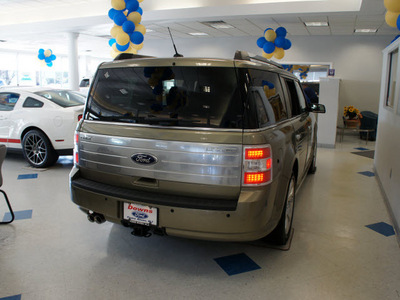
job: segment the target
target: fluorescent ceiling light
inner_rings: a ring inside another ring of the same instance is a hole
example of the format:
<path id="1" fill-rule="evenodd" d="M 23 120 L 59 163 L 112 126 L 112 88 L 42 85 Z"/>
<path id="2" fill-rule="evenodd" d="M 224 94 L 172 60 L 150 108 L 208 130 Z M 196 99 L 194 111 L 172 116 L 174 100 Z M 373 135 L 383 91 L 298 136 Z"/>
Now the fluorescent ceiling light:
<path id="1" fill-rule="evenodd" d="M 209 34 L 202 32 L 195 32 L 193 33 L 189 33 L 189 35 L 196 36 L 206 36 Z"/>
<path id="2" fill-rule="evenodd" d="M 328 26 L 328 22 L 305 22 L 304 24 L 308 27 L 326 27 Z"/>
<path id="3" fill-rule="evenodd" d="M 377 29 L 355 29 L 355 31 L 353 32 L 358 33 L 376 33 L 377 31 Z"/>

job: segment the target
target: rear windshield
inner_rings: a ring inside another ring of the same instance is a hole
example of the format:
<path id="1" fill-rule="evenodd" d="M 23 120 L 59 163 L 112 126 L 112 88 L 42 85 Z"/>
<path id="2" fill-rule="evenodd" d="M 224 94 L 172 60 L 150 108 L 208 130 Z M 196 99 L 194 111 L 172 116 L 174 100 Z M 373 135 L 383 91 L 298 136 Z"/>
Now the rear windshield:
<path id="1" fill-rule="evenodd" d="M 132 67 L 129 68 L 102 69 L 98 71 L 94 86 L 89 95 L 85 118 L 91 120 L 130 123 L 165 126 L 219 128 L 242 128 L 243 110 L 236 74 L 234 68 L 210 67 Z"/>
<path id="2" fill-rule="evenodd" d="M 48 91 L 43 91 L 35 92 L 35 94 L 39 95 L 63 107 L 69 107 L 81 105 L 85 104 L 86 96 L 80 93 L 74 91 L 64 90 L 46 90 Z"/>

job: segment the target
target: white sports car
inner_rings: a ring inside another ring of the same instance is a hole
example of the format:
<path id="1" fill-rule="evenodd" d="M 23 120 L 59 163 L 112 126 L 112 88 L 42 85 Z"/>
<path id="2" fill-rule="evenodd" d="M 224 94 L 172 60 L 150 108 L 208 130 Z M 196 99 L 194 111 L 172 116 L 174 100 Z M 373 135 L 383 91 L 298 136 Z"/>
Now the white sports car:
<path id="1" fill-rule="evenodd" d="M 0 142 L 6 145 L 10 149 L 21 149 L 26 160 L 33 166 L 39 168 L 47 167 L 55 163 L 60 155 L 72 155 L 73 151 L 73 141 L 74 133 L 77 123 L 81 119 L 86 98 L 82 93 L 63 89 L 55 89 L 40 87 L 29 87 L 24 88 L 20 87 L 4 87 L 0 89 Z"/>

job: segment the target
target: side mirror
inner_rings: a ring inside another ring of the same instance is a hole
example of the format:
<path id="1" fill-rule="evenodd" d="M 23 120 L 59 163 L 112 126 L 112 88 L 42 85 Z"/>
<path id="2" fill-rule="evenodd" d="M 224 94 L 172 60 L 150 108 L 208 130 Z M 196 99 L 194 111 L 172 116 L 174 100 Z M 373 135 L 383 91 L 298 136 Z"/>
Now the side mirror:
<path id="1" fill-rule="evenodd" d="M 322 104 L 311 104 L 311 112 L 318 113 L 326 113 L 326 109 L 324 105 Z"/>

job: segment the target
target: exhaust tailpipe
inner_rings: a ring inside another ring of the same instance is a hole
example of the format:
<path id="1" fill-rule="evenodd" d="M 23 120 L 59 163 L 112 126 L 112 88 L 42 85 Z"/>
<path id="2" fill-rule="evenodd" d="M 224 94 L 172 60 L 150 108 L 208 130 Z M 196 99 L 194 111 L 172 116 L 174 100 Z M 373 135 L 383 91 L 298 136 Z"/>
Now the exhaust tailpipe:
<path id="1" fill-rule="evenodd" d="M 97 224 L 101 224 L 105 222 L 106 221 L 104 215 L 100 214 L 96 214 L 94 218 L 94 219 Z"/>
<path id="2" fill-rule="evenodd" d="M 95 221 L 94 214 L 88 214 L 87 217 L 88 221 L 90 221 L 92 223 Z"/>
<path id="3" fill-rule="evenodd" d="M 93 212 L 94 213 L 88 213 L 87 218 L 91 223 L 96 222 L 97 224 L 101 224 L 105 222 L 106 221 L 104 215 Z"/>

